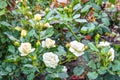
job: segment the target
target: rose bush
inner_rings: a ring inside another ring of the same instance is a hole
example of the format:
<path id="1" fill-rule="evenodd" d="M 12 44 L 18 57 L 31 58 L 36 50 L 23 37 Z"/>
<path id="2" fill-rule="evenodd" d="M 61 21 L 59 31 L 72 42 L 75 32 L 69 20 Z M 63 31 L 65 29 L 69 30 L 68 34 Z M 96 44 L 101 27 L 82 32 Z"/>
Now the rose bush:
<path id="1" fill-rule="evenodd" d="M 0 80 L 58 80 L 76 80 L 80 79 L 87 80 L 119 80 L 120 78 L 120 44 L 120 37 L 119 32 L 120 28 L 120 4 L 119 0 L 61 0 L 5 0 L 0 0 Z"/>

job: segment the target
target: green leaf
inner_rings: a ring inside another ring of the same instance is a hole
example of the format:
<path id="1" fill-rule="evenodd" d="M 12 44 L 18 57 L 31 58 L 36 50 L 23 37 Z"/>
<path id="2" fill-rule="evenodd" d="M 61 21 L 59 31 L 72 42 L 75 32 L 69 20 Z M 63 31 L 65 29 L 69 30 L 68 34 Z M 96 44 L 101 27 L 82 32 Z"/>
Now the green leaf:
<path id="1" fill-rule="evenodd" d="M 83 66 L 78 66 L 73 69 L 74 74 L 79 76 L 82 75 L 83 71 L 84 72 L 85 67 Z"/>
<path id="2" fill-rule="evenodd" d="M 6 7 L 7 5 L 8 4 L 4 1 L 0 0 L 0 9 L 2 9 Z"/>
<path id="3" fill-rule="evenodd" d="M 31 37 L 34 36 L 35 32 L 35 30 L 33 29 L 29 31 L 27 35 L 27 37 Z"/>
<path id="4" fill-rule="evenodd" d="M 29 67 L 30 68 L 35 67 L 33 65 L 29 64 L 25 64 L 24 67 Z"/>
<path id="5" fill-rule="evenodd" d="M 87 33 L 88 29 L 86 26 L 83 26 L 80 31 L 81 32 L 85 34 Z"/>
<path id="6" fill-rule="evenodd" d="M 95 29 L 95 25 L 92 23 L 88 23 L 87 27 L 88 25 L 87 29 L 88 28 L 89 33 L 90 32 L 93 31 Z"/>
<path id="7" fill-rule="evenodd" d="M 7 56 L 5 60 L 5 62 L 18 62 L 20 59 L 20 57 L 16 55 L 9 55 L 11 56 Z"/>
<path id="8" fill-rule="evenodd" d="M 103 25 L 102 27 L 101 25 L 102 31 L 106 33 L 107 32 L 108 33 L 112 32 L 109 30 L 111 29 L 107 27 Z"/>
<path id="9" fill-rule="evenodd" d="M 117 0 L 109 0 L 110 3 L 115 4 L 115 1 Z"/>
<path id="10" fill-rule="evenodd" d="M 0 11 L 0 16 L 4 14 L 5 14 L 5 9 L 4 9 Z"/>
<path id="11" fill-rule="evenodd" d="M 13 41 L 20 41 L 18 40 L 12 35 L 8 32 L 4 32 L 5 36 L 6 34 L 8 38 Z"/>
<path id="12" fill-rule="evenodd" d="M 110 24 L 109 19 L 107 18 L 102 18 L 102 21 L 105 26 L 109 26 Z"/>
<path id="13" fill-rule="evenodd" d="M 5 69 L 6 71 L 11 72 L 12 70 L 11 66 L 7 66 Z"/>
<path id="14" fill-rule="evenodd" d="M 15 47 L 13 45 L 9 45 L 8 47 L 8 51 L 12 53 L 15 53 Z"/>
<path id="15" fill-rule="evenodd" d="M 79 18 L 80 16 L 80 14 L 77 14 L 73 16 L 73 19 Z"/>
<path id="16" fill-rule="evenodd" d="M 43 31 L 41 31 L 40 36 L 41 41 L 42 40 L 52 36 L 54 33 L 53 28 L 48 28 L 47 30 Z"/>
<path id="17" fill-rule="evenodd" d="M 88 21 L 85 19 L 75 19 L 76 22 L 84 23 Z"/>
<path id="18" fill-rule="evenodd" d="M 88 64 L 89 67 L 95 70 L 96 69 L 96 65 L 94 61 L 92 59 Z"/>
<path id="19" fill-rule="evenodd" d="M 98 73 L 94 72 L 88 72 L 88 74 L 87 75 L 90 80 L 93 80 L 97 78 L 98 77 Z"/>
<path id="20" fill-rule="evenodd" d="M 105 54 L 108 53 L 108 52 L 110 48 L 109 47 L 105 47 L 101 49 L 101 53 Z"/>
<path id="21" fill-rule="evenodd" d="M 52 10 L 46 15 L 46 19 L 49 19 L 52 15 L 54 12 L 54 10 Z"/>
<path id="22" fill-rule="evenodd" d="M 45 78 L 45 80 L 54 80 L 54 78 L 50 76 L 52 75 L 48 74 Z"/>
<path id="23" fill-rule="evenodd" d="M 101 68 L 97 70 L 99 74 L 105 74 L 106 72 L 106 67 L 99 67 Z"/>
<path id="24" fill-rule="evenodd" d="M 73 10 L 78 10 L 82 8 L 83 7 L 79 4 L 81 3 L 76 4 L 73 8 Z"/>
<path id="25" fill-rule="evenodd" d="M 89 9 L 93 6 L 89 5 L 85 5 L 84 8 L 81 9 L 82 14 L 83 13 L 87 11 L 89 11 Z"/>
<path id="26" fill-rule="evenodd" d="M 60 56 L 63 56 L 61 55 L 66 56 L 66 52 L 63 46 L 59 46 L 58 48 L 58 52 L 56 54 Z"/>
<path id="27" fill-rule="evenodd" d="M 26 38 L 27 42 L 31 37 L 34 37 L 38 39 L 38 35 L 36 33 L 34 29 L 33 29 L 29 31 Z"/>
<path id="28" fill-rule="evenodd" d="M 99 52 L 99 51 L 93 43 L 89 43 L 88 46 L 89 46 L 91 50 L 98 52 Z"/>
<path id="29" fill-rule="evenodd" d="M 31 74 L 27 75 L 27 80 L 33 80 L 35 76 L 34 73 L 29 73 Z"/>
<path id="30" fill-rule="evenodd" d="M 94 3 L 92 3 L 92 7 L 96 9 L 97 10 L 101 10 L 101 7 Z"/>
<path id="31" fill-rule="evenodd" d="M 58 73 L 58 78 L 62 78 L 61 79 L 69 77 L 68 76 L 68 74 L 64 72 L 60 73 Z"/>
<path id="32" fill-rule="evenodd" d="M 8 26 L 12 26 L 10 24 L 4 21 L 0 22 L 0 24 L 8 27 Z"/>
<path id="33" fill-rule="evenodd" d="M 120 71 L 120 61 L 116 60 L 115 60 L 113 65 L 112 63 L 112 70 L 115 71 Z"/>

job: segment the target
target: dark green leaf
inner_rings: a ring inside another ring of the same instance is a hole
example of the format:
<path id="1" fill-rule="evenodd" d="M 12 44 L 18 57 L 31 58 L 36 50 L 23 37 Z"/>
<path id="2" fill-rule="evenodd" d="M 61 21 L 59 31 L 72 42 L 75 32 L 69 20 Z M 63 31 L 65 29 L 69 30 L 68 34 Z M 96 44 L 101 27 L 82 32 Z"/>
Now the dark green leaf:
<path id="1" fill-rule="evenodd" d="M 13 41 L 18 41 L 15 37 L 8 32 L 4 32 L 5 36 L 6 34 L 8 38 Z"/>
<path id="2" fill-rule="evenodd" d="M 89 67 L 93 69 L 96 69 L 96 65 L 94 61 L 92 59 L 88 64 Z"/>
<path id="3" fill-rule="evenodd" d="M 0 9 L 2 9 L 6 7 L 7 5 L 7 3 L 5 1 L 1 0 L 0 1 Z"/>
<path id="4" fill-rule="evenodd" d="M 79 18 L 80 16 L 80 14 L 75 14 L 73 17 L 73 19 Z"/>
<path id="5" fill-rule="evenodd" d="M 73 69 L 74 74 L 79 76 L 82 75 L 83 71 L 84 72 L 85 67 L 83 66 L 78 66 Z"/>
<path id="6" fill-rule="evenodd" d="M 9 45 L 8 47 L 8 51 L 12 53 L 15 53 L 15 47 L 13 45 Z"/>
<path id="7" fill-rule="evenodd" d="M 73 8 L 73 10 L 78 10 L 82 8 L 83 7 L 79 4 L 81 3 L 76 4 Z"/>
<path id="8" fill-rule="evenodd" d="M 84 8 L 81 9 L 81 12 L 84 13 L 84 12 L 89 11 L 89 10 L 91 7 L 91 5 L 85 5 Z"/>
<path id="9" fill-rule="evenodd" d="M 95 72 L 88 72 L 88 74 L 87 75 L 90 80 L 93 80 L 97 78 L 98 76 L 99 75 Z"/>
<path id="10" fill-rule="evenodd" d="M 106 68 L 104 67 L 99 67 L 101 68 L 97 70 L 99 74 L 105 74 L 106 72 Z"/>
<path id="11" fill-rule="evenodd" d="M 88 21 L 85 19 L 75 19 L 76 22 L 84 23 Z"/>
<path id="12" fill-rule="evenodd" d="M 93 43 L 89 43 L 88 46 L 89 46 L 91 50 L 98 52 L 99 52 L 99 51 Z"/>
<path id="13" fill-rule="evenodd" d="M 27 75 L 27 80 L 33 80 L 35 76 L 34 73 L 30 73 L 32 74 Z"/>

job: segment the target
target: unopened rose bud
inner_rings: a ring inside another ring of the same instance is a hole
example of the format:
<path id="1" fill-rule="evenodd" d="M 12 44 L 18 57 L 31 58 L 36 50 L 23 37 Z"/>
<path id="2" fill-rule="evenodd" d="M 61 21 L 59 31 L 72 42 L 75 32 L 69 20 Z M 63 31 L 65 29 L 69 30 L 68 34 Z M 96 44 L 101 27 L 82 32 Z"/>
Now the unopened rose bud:
<path id="1" fill-rule="evenodd" d="M 45 23 L 44 26 L 44 27 L 48 28 L 52 27 L 49 23 Z"/>
<path id="2" fill-rule="evenodd" d="M 67 43 L 66 46 L 68 49 L 70 47 L 70 43 Z"/>
<path id="3" fill-rule="evenodd" d="M 25 37 L 27 35 L 27 31 L 26 30 L 22 30 L 21 33 L 21 37 Z"/>
<path id="4" fill-rule="evenodd" d="M 88 46 L 83 47 L 86 49 L 88 49 Z"/>
<path id="5" fill-rule="evenodd" d="M 100 38 L 100 34 L 97 34 L 96 37 L 99 38 Z"/>
<path id="6" fill-rule="evenodd" d="M 41 45 L 40 41 L 38 40 L 36 43 L 36 45 L 37 47 Z"/>
<path id="7" fill-rule="evenodd" d="M 35 60 L 37 59 L 37 56 L 35 54 L 32 59 Z"/>
<path id="8" fill-rule="evenodd" d="M 16 46 L 20 46 L 20 43 L 17 41 L 15 41 L 14 44 Z"/>
<path id="9" fill-rule="evenodd" d="M 20 31 L 22 30 L 22 28 L 17 26 L 16 28 L 15 26 L 15 30 Z"/>
<path id="10" fill-rule="evenodd" d="M 45 11 L 48 12 L 51 10 L 48 8 L 46 8 Z"/>
<path id="11" fill-rule="evenodd" d="M 72 9 L 68 9 L 68 12 L 72 12 L 73 10 Z"/>
<path id="12" fill-rule="evenodd" d="M 65 6 L 64 9 L 66 12 L 68 9 L 68 7 Z"/>

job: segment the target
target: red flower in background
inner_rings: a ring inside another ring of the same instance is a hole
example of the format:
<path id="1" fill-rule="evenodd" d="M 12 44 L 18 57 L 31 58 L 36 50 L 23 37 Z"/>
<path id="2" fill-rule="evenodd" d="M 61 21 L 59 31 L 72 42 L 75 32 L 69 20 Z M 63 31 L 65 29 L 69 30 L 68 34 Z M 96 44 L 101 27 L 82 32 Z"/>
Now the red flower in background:
<path id="1" fill-rule="evenodd" d="M 71 78 L 73 79 L 71 80 L 79 80 L 79 76 L 75 75 L 74 74 Z"/>
<path id="2" fill-rule="evenodd" d="M 13 11 L 14 9 L 16 4 L 15 0 L 10 0 L 10 4 L 8 4 L 6 8 L 8 9 L 6 10 Z"/>
<path id="3" fill-rule="evenodd" d="M 89 1 L 90 0 L 82 0 L 82 3 L 85 3 Z"/>
<path id="4" fill-rule="evenodd" d="M 89 35 L 88 35 L 84 38 L 87 40 L 91 40 L 91 36 Z"/>

